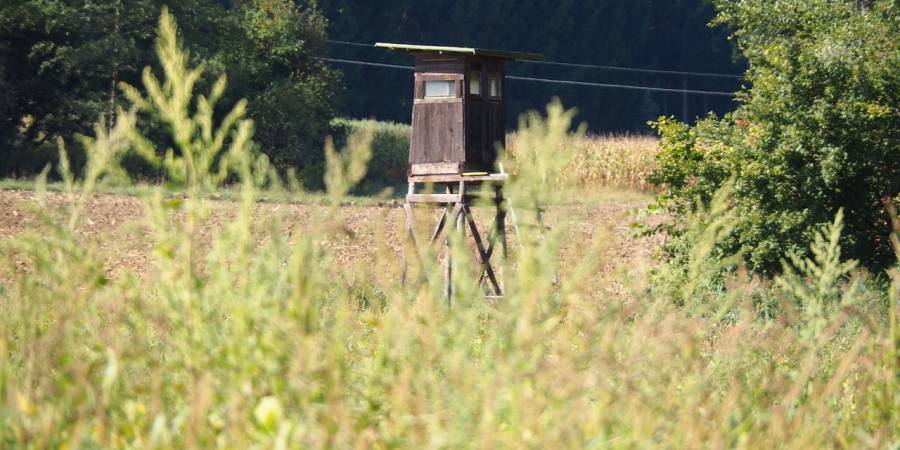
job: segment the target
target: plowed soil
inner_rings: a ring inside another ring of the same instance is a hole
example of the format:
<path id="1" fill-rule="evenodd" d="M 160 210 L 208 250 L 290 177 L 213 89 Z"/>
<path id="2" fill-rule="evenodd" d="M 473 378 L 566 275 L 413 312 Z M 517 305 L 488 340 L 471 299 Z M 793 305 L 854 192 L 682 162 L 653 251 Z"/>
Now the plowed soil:
<path id="1" fill-rule="evenodd" d="M 621 286 L 616 279 L 626 269 L 629 276 L 641 275 L 652 265 L 659 239 L 638 239 L 631 236 L 629 225 L 635 220 L 632 212 L 647 205 L 646 197 L 623 194 L 621 199 L 611 196 L 602 200 L 582 202 L 572 205 L 547 208 L 546 220 L 550 229 L 566 230 L 562 240 L 562 272 L 588 257 L 595 265 L 593 281 L 597 281 L 597 289 L 616 290 Z M 378 267 L 387 277 L 398 274 L 403 248 L 404 211 L 397 200 L 342 206 L 337 214 L 321 214 L 325 208 L 321 204 L 297 202 L 285 203 L 259 202 L 255 213 L 262 217 L 278 214 L 282 217 L 282 231 L 289 239 L 309 228 L 318 220 L 335 220 L 342 225 L 342 230 L 327 237 L 324 244 L 333 250 L 334 257 L 340 265 L 372 264 L 380 250 L 397 258 L 397 267 Z M 105 262 L 109 276 L 115 278 L 127 270 L 142 276 L 151 269 L 154 238 L 143 224 L 144 208 L 139 197 L 121 194 L 98 194 L 88 202 L 83 219 L 79 221 L 78 232 L 86 239 L 96 243 Z M 39 225 L 39 216 L 35 212 L 35 195 L 32 191 L 14 190 L 0 190 L 0 240 L 15 239 L 21 232 Z M 201 240 L 209 240 L 213 233 L 232 217 L 235 205 L 232 201 L 212 201 L 212 217 L 200 232 Z M 62 216 L 66 199 L 62 193 L 47 193 L 50 213 Z M 436 221 L 437 215 L 422 212 L 419 222 Z M 509 226 L 508 232 L 514 246 L 514 230 Z"/>

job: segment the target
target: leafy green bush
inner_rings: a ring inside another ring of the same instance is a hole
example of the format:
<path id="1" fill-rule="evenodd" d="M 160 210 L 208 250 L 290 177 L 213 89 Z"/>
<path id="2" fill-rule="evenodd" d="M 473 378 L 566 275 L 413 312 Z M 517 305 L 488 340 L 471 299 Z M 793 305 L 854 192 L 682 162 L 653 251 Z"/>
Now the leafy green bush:
<path id="1" fill-rule="evenodd" d="M 346 144 L 348 136 L 371 128 L 372 134 L 372 158 L 368 166 L 368 171 L 361 187 L 364 190 L 373 190 L 380 187 L 404 185 L 406 183 L 411 127 L 407 124 L 338 118 L 332 121 L 331 125 L 335 146 L 342 147 Z"/>
<path id="2" fill-rule="evenodd" d="M 225 47 L 228 51 L 222 58 L 234 86 L 226 99 L 234 101 L 244 97 L 249 101 L 248 116 L 254 120 L 256 130 L 254 140 L 276 168 L 282 171 L 293 169 L 310 176 L 303 177 L 305 183 L 317 183 L 321 178 L 322 172 L 311 174 L 311 168 L 324 166 L 322 149 L 331 119 L 335 116 L 338 105 L 339 74 L 318 58 L 327 52 L 326 35 L 326 19 L 316 10 L 315 3 L 286 0 L 252 0 L 237 3 L 235 14 L 240 38 Z"/>
<path id="3" fill-rule="evenodd" d="M 751 268 L 762 273 L 779 272 L 781 259 L 792 253 L 809 251 L 805 243 L 813 240 L 818 226 L 829 222 L 840 208 L 846 212 L 841 245 L 845 255 L 878 272 L 893 262 L 887 216 L 881 200 L 900 194 L 900 70 L 900 8 L 895 1 L 879 0 L 863 3 L 857 1 L 799 0 L 776 2 L 761 0 L 738 2 L 720 0 L 717 23 L 733 26 L 735 38 L 750 64 L 747 89 L 737 111 L 721 119 L 708 117 L 692 128 L 665 118 L 656 123 L 661 138 L 660 167 L 652 180 L 666 187 L 661 200 L 678 215 L 690 209 L 697 196 L 706 202 L 727 179 L 735 178 L 733 204 L 739 221 L 731 238 L 721 243 L 729 254 L 743 249 Z"/>

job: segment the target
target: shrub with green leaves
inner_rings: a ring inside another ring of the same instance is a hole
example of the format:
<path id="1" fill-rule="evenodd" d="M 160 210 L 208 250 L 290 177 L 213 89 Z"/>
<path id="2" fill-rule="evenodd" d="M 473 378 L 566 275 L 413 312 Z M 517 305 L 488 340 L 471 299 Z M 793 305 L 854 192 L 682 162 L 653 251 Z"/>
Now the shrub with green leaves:
<path id="1" fill-rule="evenodd" d="M 347 143 L 348 137 L 360 132 L 371 130 L 372 136 L 372 158 L 369 162 L 366 176 L 362 183 L 361 189 L 366 190 L 402 185 L 406 183 L 406 170 L 408 163 L 409 142 L 412 128 L 407 124 L 340 118 L 332 120 L 331 125 L 335 146 L 342 147 Z"/>
<path id="2" fill-rule="evenodd" d="M 779 1 L 757 0 L 738 2 L 719 0 L 717 23 L 733 28 L 735 38 L 750 67 L 746 75 L 749 87 L 739 96 L 742 103 L 735 112 L 722 118 L 708 117 L 692 128 L 665 117 L 655 124 L 661 136 L 660 167 L 652 179 L 666 188 L 661 200 L 678 216 L 691 209 L 697 197 L 706 203 L 726 180 L 734 178 L 733 204 L 739 221 L 732 236 L 721 243 L 727 254 L 744 249 L 750 268 L 763 273 L 779 272 L 781 259 L 792 253 L 807 252 L 806 243 L 814 239 L 818 225 L 830 222 L 839 209 L 846 211 L 841 244 L 843 254 L 878 272 L 893 263 L 887 214 L 882 201 L 900 194 L 900 34 L 900 6 L 893 0 L 856 1 L 804 0 Z"/>

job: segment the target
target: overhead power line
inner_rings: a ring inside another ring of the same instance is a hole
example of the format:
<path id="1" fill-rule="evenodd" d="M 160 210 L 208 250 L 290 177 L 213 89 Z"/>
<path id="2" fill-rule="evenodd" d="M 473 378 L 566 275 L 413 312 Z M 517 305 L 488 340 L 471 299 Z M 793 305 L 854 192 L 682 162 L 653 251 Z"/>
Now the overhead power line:
<path id="1" fill-rule="evenodd" d="M 745 78 L 740 75 L 705 72 L 682 71 L 670 70 L 639 68 L 616 66 L 574 63 L 551 61 L 523 60 L 519 62 L 530 64 L 539 64 L 588 69 L 618 71 L 638 73 L 659 74 L 714 78 L 720 78 L 742 80 Z M 361 47 L 374 48 L 376 47 L 372 44 L 335 40 L 326 40 L 326 42 L 334 44 Z"/>
<path id="2" fill-rule="evenodd" d="M 504 78 L 511 80 L 539 82 L 553 84 L 558 84 L 591 87 L 596 87 L 648 91 L 674 93 L 735 97 L 734 93 L 718 91 L 691 90 L 689 89 L 675 89 L 646 86 L 641 86 L 601 83 L 560 80 L 540 78 L 513 76 L 508 75 Z M 355 65 L 379 67 L 406 70 L 413 70 L 415 67 L 409 66 L 361 61 L 343 59 L 327 58 L 321 58 L 321 60 L 328 62 Z"/>
<path id="3" fill-rule="evenodd" d="M 332 40 L 326 40 L 326 42 L 334 44 L 353 46 L 364 47 L 374 47 L 374 45 L 370 44 L 359 43 L 346 41 Z"/>
<path id="4" fill-rule="evenodd" d="M 413 70 L 415 67 L 409 66 L 380 63 L 368 62 L 352 60 L 329 58 L 320 58 L 322 61 L 338 63 L 356 65 L 370 66 L 379 67 L 400 69 L 409 70 Z"/>
<path id="5" fill-rule="evenodd" d="M 358 46 L 363 47 L 375 47 L 374 44 L 361 43 L 345 41 L 337 40 L 332 40 L 328 39 L 330 40 L 326 40 L 326 42 L 335 44 L 344 45 Z"/>
<path id="6" fill-rule="evenodd" d="M 612 66 L 558 62 L 552 61 L 523 60 L 519 62 L 530 64 L 537 64 L 552 65 L 566 67 L 578 68 L 595 69 L 642 73 L 661 74 L 715 78 L 721 78 L 743 80 L 743 76 L 737 75 L 716 73 L 698 72 L 636 68 Z"/>
<path id="7" fill-rule="evenodd" d="M 599 87 L 636 90 L 675 93 L 699 94 L 701 95 L 720 96 L 735 97 L 734 93 L 719 91 L 711 91 L 684 89 L 679 89 L 663 88 L 648 86 L 639 86 L 615 84 L 561 80 L 528 77 L 512 76 L 507 75 L 505 79 L 537 82 L 580 86 Z"/>

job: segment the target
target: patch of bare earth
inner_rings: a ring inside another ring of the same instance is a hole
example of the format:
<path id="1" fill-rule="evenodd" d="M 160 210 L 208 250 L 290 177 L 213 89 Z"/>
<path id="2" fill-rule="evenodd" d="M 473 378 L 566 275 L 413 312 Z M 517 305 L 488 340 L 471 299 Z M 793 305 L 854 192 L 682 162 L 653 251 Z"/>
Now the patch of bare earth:
<path id="1" fill-rule="evenodd" d="M 560 274 L 564 279 L 575 267 L 590 263 L 592 268 L 579 282 L 588 283 L 592 289 L 617 294 L 626 293 L 621 276 L 642 276 L 653 263 L 653 256 L 660 240 L 632 237 L 630 225 L 634 220 L 632 212 L 647 204 L 639 200 L 624 198 L 547 208 L 546 222 L 552 231 L 560 231 L 562 251 Z M 282 217 L 282 231 L 289 241 L 313 227 L 316 221 L 327 220 L 342 224 L 339 232 L 328 234 L 323 244 L 331 249 L 337 267 L 369 267 L 386 277 L 398 276 L 403 250 L 404 211 L 398 202 L 342 206 L 337 213 L 326 213 L 326 207 L 317 204 L 260 202 L 256 207 L 258 217 Z M 77 231 L 87 240 L 95 243 L 106 265 L 109 276 L 115 278 L 126 272 L 145 275 L 151 270 L 154 238 L 143 224 L 144 208 L 139 197 L 120 194 L 98 194 L 89 201 Z M 0 240 L 15 239 L 21 233 L 40 225 L 35 212 L 35 195 L 32 191 L 2 190 L 0 194 Z M 200 230 L 201 246 L 207 246 L 215 231 L 231 218 L 236 204 L 229 201 L 212 201 L 210 221 Z M 67 198 L 62 193 L 47 193 L 49 211 L 62 217 Z M 420 209 L 418 221 L 436 223 L 437 212 L 428 213 Z M 380 267 L 375 264 L 393 258 L 398 262 L 391 267 Z M 511 247 L 515 246 L 515 234 L 510 225 L 507 231 Z"/>

